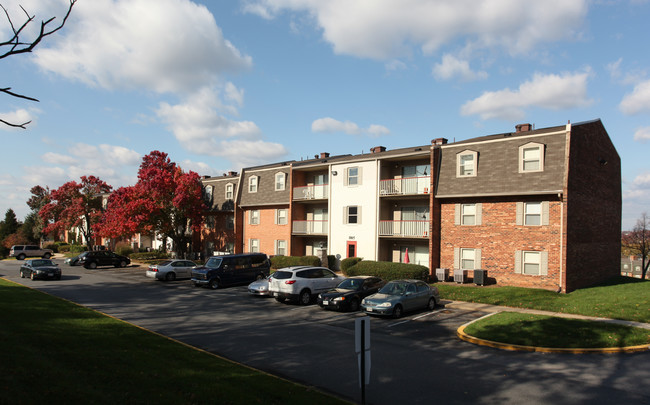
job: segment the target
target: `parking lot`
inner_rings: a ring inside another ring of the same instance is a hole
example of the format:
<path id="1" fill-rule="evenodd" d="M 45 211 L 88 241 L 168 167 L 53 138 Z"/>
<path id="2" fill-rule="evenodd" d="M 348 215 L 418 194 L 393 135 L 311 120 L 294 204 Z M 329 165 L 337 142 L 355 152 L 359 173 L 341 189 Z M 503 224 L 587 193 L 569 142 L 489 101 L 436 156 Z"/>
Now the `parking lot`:
<path id="1" fill-rule="evenodd" d="M 19 261 L 0 261 L 0 273 L 3 277 L 89 307 L 169 337 L 247 365 L 356 401 L 360 399 L 354 340 L 354 320 L 364 314 L 327 311 L 315 305 L 303 306 L 278 302 L 272 298 L 249 296 L 245 285 L 214 290 L 192 287 L 189 281 L 161 282 L 145 277 L 145 269 L 132 266 L 124 269 L 106 268 L 91 270 L 68 266 L 57 260 L 64 273 L 61 281 L 35 281 L 19 278 Z M 584 356 L 506 352 L 472 345 L 456 338 L 455 331 L 462 324 L 484 315 L 482 312 L 443 307 L 430 311 L 408 313 L 401 319 L 371 317 L 371 381 L 366 394 L 368 404 L 431 403 L 437 397 L 444 403 L 581 403 L 591 401 L 621 403 L 639 403 L 650 400 L 646 391 L 638 382 L 650 378 L 649 354 Z"/>

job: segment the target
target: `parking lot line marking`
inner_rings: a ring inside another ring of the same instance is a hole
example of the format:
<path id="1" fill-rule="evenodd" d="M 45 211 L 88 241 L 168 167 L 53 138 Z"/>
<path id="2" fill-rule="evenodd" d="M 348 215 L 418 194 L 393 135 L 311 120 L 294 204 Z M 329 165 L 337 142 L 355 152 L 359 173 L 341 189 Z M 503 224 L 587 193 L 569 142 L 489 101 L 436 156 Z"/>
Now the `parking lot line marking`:
<path id="1" fill-rule="evenodd" d="M 432 315 L 436 313 L 435 311 L 431 311 L 431 312 L 426 313 L 413 318 L 412 319 L 412 320 L 416 320 L 424 317 Z"/>
<path id="2" fill-rule="evenodd" d="M 395 323 L 388 325 L 388 328 L 410 322 L 412 320 L 410 319 L 406 319 L 406 320 Z"/>

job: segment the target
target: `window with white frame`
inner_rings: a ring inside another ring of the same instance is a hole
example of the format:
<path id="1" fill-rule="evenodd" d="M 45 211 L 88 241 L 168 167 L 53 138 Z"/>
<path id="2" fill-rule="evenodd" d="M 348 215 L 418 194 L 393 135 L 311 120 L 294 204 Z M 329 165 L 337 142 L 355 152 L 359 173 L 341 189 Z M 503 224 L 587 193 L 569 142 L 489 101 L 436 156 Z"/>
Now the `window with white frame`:
<path id="1" fill-rule="evenodd" d="M 276 191 L 280 191 L 285 190 L 286 184 L 286 174 L 284 173 L 276 173 L 275 178 L 275 189 Z"/>
<path id="2" fill-rule="evenodd" d="M 524 203 L 524 225 L 529 226 L 537 226 L 541 225 L 542 209 L 542 202 L 530 202 L 528 203 Z"/>
<path id="3" fill-rule="evenodd" d="M 249 242 L 249 251 L 252 253 L 256 253 L 260 251 L 259 244 L 259 240 L 257 239 L 250 239 Z"/>
<path id="4" fill-rule="evenodd" d="M 249 179 L 249 193 L 256 193 L 258 190 L 258 181 L 259 177 L 257 176 L 251 176 Z"/>
<path id="5" fill-rule="evenodd" d="M 226 185 L 225 190 L 225 199 L 228 200 L 233 200 L 234 198 L 234 185 L 230 183 Z"/>
<path id="6" fill-rule="evenodd" d="M 288 214 L 288 210 L 286 209 L 277 209 L 276 211 L 275 220 L 275 224 L 280 225 L 286 225 L 288 222 L 288 218 L 287 220 Z"/>
<path id="7" fill-rule="evenodd" d="M 254 225 L 258 225 L 260 222 L 260 214 L 259 210 L 253 210 L 249 211 L 249 224 Z"/>
<path id="8" fill-rule="evenodd" d="M 461 225 L 476 225 L 476 204 L 461 204 Z"/>
<path id="9" fill-rule="evenodd" d="M 475 269 L 476 254 L 475 249 L 468 249 L 462 248 L 464 249 L 460 249 L 460 269 L 466 269 L 470 270 Z"/>
<path id="10" fill-rule="evenodd" d="M 475 177 L 477 174 L 477 163 L 478 153 L 474 151 L 462 151 L 457 156 L 457 177 Z"/>
<path id="11" fill-rule="evenodd" d="M 280 255 L 282 256 L 286 255 L 287 251 L 287 241 L 285 240 L 276 240 L 275 247 L 275 255 Z"/>
<path id="12" fill-rule="evenodd" d="M 345 207 L 345 223 L 348 224 L 357 224 L 361 223 L 360 212 L 361 214 L 361 207 L 359 206 L 349 206 Z"/>
<path id="13" fill-rule="evenodd" d="M 539 172 L 544 170 L 544 145 L 537 143 L 529 143 L 519 147 L 519 173 L 534 172 Z"/>
<path id="14" fill-rule="evenodd" d="M 527 275 L 541 275 L 543 276 L 548 274 L 548 252 L 544 251 L 516 251 L 515 256 L 515 273 Z"/>
<path id="15" fill-rule="evenodd" d="M 346 185 L 360 185 L 361 183 L 360 172 L 361 171 L 359 167 L 351 167 L 346 169 Z"/>

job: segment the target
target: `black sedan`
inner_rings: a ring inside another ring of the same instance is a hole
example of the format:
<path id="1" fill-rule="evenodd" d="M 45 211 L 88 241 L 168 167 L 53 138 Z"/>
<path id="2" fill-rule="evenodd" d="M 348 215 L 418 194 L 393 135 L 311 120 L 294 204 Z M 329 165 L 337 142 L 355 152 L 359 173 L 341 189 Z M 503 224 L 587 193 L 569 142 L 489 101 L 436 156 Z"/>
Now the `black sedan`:
<path id="1" fill-rule="evenodd" d="M 25 262 L 20 268 L 20 278 L 30 277 L 32 280 L 39 279 L 50 279 L 61 280 L 61 269 L 51 259 L 33 259 Z"/>
<path id="2" fill-rule="evenodd" d="M 357 311 L 360 307 L 361 300 L 367 296 L 376 293 L 385 283 L 381 278 L 372 276 L 357 276 L 348 278 L 341 282 L 336 288 L 323 293 L 319 294 L 317 301 L 318 305 L 322 308 L 343 311 L 347 310 L 352 311 Z"/>
<path id="3" fill-rule="evenodd" d="M 80 256 L 78 264 L 83 266 L 87 269 L 95 269 L 99 266 L 104 266 L 125 267 L 131 263 L 130 258 L 114 253 L 114 252 L 103 250 L 105 251 L 90 251 Z"/>

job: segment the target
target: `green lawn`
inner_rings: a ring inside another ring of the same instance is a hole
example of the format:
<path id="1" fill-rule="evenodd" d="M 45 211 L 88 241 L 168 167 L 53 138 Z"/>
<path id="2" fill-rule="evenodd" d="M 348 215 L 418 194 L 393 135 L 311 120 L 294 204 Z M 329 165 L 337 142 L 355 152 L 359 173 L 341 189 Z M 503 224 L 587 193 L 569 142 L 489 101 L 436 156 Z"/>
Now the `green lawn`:
<path id="1" fill-rule="evenodd" d="M 577 290 L 568 294 L 561 294 L 546 290 L 512 287 L 483 287 L 466 284 L 467 285 L 436 284 L 443 299 L 474 302 L 521 308 L 526 308 L 617 319 L 629 320 L 646 323 L 650 323 L 650 282 L 628 277 L 617 277 L 609 282 L 598 286 Z"/>
<path id="2" fill-rule="evenodd" d="M 510 312 L 502 312 L 480 320 L 467 326 L 464 331 L 469 335 L 479 338 L 492 341 L 518 345 L 554 348 L 611 348 L 646 345 L 650 344 L 650 330 L 592 321 Z"/>
<path id="3" fill-rule="evenodd" d="M 333 404 L 346 402 L 313 390 L 231 362 L 181 344 L 77 305 L 4 280 L 0 280 L 0 404 L 59 403 L 93 403 L 97 404 L 146 403 L 169 404 L 194 403 L 243 404 Z"/>

